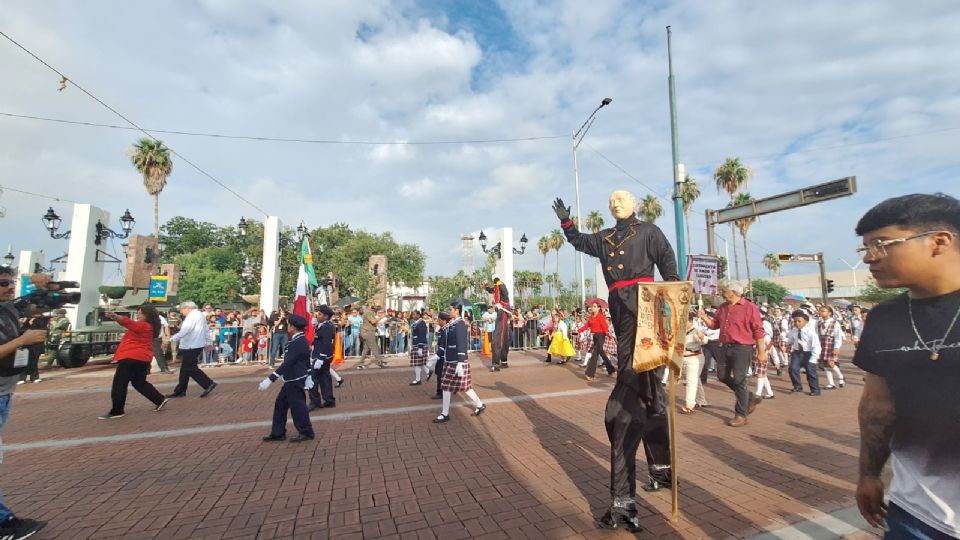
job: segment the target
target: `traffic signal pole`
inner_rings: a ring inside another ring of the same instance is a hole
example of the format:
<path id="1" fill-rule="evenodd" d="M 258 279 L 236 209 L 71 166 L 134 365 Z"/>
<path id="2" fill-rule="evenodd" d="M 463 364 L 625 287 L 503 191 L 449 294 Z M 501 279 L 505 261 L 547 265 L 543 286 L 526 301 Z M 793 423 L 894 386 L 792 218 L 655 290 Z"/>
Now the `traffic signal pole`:
<path id="1" fill-rule="evenodd" d="M 822 252 L 818 252 L 817 255 L 818 259 L 818 263 L 820 275 L 821 293 L 822 302 L 824 305 L 828 305 L 828 296 L 827 283 L 825 269 L 824 257 Z"/>

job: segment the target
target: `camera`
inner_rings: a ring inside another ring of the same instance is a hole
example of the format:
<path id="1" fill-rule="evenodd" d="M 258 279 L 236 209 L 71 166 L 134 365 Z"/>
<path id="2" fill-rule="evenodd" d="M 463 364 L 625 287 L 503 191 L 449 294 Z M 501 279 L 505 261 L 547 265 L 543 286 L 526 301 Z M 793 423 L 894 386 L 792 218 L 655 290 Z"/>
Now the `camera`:
<path id="1" fill-rule="evenodd" d="M 75 288 L 79 288 L 79 283 L 70 281 L 50 281 L 47 286 L 50 287 L 56 287 L 56 290 L 44 289 L 37 289 L 30 293 L 13 301 L 14 305 L 19 309 L 32 305 L 44 311 L 60 308 L 67 304 L 77 304 L 81 298 L 81 292 L 66 292 L 62 289 Z"/>

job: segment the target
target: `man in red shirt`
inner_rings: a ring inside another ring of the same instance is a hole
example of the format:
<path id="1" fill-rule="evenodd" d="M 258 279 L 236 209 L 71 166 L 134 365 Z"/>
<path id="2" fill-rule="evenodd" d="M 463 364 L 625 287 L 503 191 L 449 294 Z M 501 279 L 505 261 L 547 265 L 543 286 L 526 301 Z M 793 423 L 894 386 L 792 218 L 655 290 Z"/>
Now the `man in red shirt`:
<path id="1" fill-rule="evenodd" d="M 585 378 L 589 381 L 595 380 L 595 374 L 598 362 L 598 358 L 602 358 L 604 366 L 609 376 L 616 372 L 616 370 L 604 351 L 603 346 L 609 330 L 605 314 L 597 302 L 588 304 L 588 311 L 591 315 L 586 324 L 579 328 L 577 332 L 581 333 L 585 330 L 589 329 L 591 333 L 593 344 L 590 355 L 585 374 Z"/>
<path id="2" fill-rule="evenodd" d="M 747 370 L 753 358 L 755 347 L 760 362 L 765 364 L 767 353 L 764 341 L 764 331 L 758 307 L 742 296 L 744 287 L 738 282 L 729 282 L 722 287 L 721 293 L 725 301 L 717 310 L 715 317 L 710 317 L 701 309 L 699 313 L 700 318 L 712 329 L 719 329 L 720 353 L 717 363 L 718 377 L 736 394 L 735 417 L 727 423 L 730 427 L 740 427 L 747 424 L 747 416 L 754 410 L 761 400 L 747 389 Z"/>

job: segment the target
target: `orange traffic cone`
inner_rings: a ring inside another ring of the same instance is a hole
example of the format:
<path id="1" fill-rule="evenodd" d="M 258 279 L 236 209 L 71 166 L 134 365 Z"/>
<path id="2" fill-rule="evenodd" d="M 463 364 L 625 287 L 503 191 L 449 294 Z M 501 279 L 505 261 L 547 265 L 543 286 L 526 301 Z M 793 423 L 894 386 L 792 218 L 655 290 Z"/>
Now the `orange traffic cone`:
<path id="1" fill-rule="evenodd" d="M 332 364 L 335 368 L 339 368 L 343 364 L 344 360 L 343 344 L 342 340 L 341 333 L 337 332 L 336 334 Z"/>
<path id="2" fill-rule="evenodd" d="M 481 355 L 487 357 L 492 357 L 492 352 L 491 345 L 488 332 L 483 332 L 482 341 L 482 348 Z"/>

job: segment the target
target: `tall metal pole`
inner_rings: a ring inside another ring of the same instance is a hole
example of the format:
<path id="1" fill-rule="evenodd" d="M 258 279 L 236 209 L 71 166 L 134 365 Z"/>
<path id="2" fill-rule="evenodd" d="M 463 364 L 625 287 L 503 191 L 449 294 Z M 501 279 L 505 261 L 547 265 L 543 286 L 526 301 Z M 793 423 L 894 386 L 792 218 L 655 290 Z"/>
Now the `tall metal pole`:
<path id="1" fill-rule="evenodd" d="M 673 196 L 674 206 L 678 264 L 680 278 L 685 280 L 687 272 L 687 252 L 682 194 L 684 177 L 679 158 L 679 146 L 677 126 L 676 96 L 675 81 L 672 68 L 671 27 L 667 25 L 668 71 L 669 99 L 670 111 L 674 189 Z"/>
<path id="2" fill-rule="evenodd" d="M 822 251 L 816 254 L 818 261 L 820 277 L 822 301 L 824 305 L 828 305 L 828 294 L 826 281 L 825 266 L 824 260 Z"/>
<path id="3" fill-rule="evenodd" d="M 577 229 L 581 228 L 583 224 L 581 213 L 581 204 L 580 187 L 577 157 L 577 149 L 578 145 L 577 136 L 578 132 L 574 132 L 572 140 L 573 159 L 575 178 L 576 200 Z M 584 271 L 583 252 L 577 251 L 579 275 L 579 282 L 581 302 L 580 307 L 585 306 L 586 301 L 585 280 Z"/>

